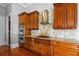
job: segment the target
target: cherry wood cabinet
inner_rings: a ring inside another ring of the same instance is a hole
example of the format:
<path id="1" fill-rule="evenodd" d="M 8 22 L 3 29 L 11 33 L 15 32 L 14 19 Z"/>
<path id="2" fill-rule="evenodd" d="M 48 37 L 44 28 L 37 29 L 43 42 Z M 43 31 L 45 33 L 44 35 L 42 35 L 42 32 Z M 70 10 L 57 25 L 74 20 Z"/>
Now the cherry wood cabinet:
<path id="1" fill-rule="evenodd" d="M 35 52 L 39 54 L 39 55 L 46 56 L 79 56 L 79 45 L 77 44 L 75 44 L 71 42 L 60 41 L 57 39 L 58 40 L 53 39 L 55 40 L 49 40 L 51 39 L 47 40 L 43 38 L 44 39 L 40 38 L 26 37 L 25 41 L 22 45 L 21 43 L 21 46 L 27 49 L 33 51 L 31 52 Z"/>
<path id="2" fill-rule="evenodd" d="M 69 42 L 56 41 L 54 41 L 54 56 L 77 56 L 77 54 L 78 50 L 77 45 L 74 44 Z"/>
<path id="3" fill-rule="evenodd" d="M 25 36 L 30 36 L 31 34 L 31 30 L 29 29 L 25 29 Z"/>
<path id="4" fill-rule="evenodd" d="M 67 5 L 67 27 L 70 28 L 76 28 L 77 26 L 77 4 L 71 4 L 73 3 L 69 4 L 65 4 Z"/>
<path id="5" fill-rule="evenodd" d="M 42 46 L 41 41 L 40 43 L 38 39 L 35 39 L 34 42 L 34 50 L 36 53 L 41 54 L 42 52 Z"/>
<path id="6" fill-rule="evenodd" d="M 25 26 L 26 22 L 28 22 L 28 18 L 30 18 L 28 16 L 29 14 L 25 12 L 24 12 L 20 14 L 19 15 L 19 24 L 24 24 Z"/>
<path id="7" fill-rule="evenodd" d="M 45 40 L 39 39 L 35 39 L 34 42 L 34 48 L 35 52 L 36 52 L 42 55 L 47 56 L 45 55 L 50 55 L 50 40 Z"/>
<path id="8" fill-rule="evenodd" d="M 65 15 L 66 17 L 64 7 L 66 5 L 62 4 L 54 4 L 54 28 L 61 28 L 62 27 L 63 29 L 64 26 L 64 24 L 65 20 L 64 22 L 65 18 L 66 20 Z"/>
<path id="9" fill-rule="evenodd" d="M 54 45 L 54 56 L 77 56 L 77 50 L 67 48 L 60 46 Z"/>
<path id="10" fill-rule="evenodd" d="M 27 37 L 26 39 L 25 37 L 24 47 L 30 50 L 33 50 L 34 42 L 31 37 Z"/>
<path id="11" fill-rule="evenodd" d="M 33 29 L 38 30 L 39 28 L 39 12 L 37 11 L 33 11 L 35 12 L 30 13 L 30 21 L 31 19 L 30 24 L 30 29 Z"/>
<path id="12" fill-rule="evenodd" d="M 39 12 L 38 11 L 34 11 L 30 13 L 28 13 L 24 12 L 20 14 L 19 15 L 19 24 L 21 24 L 25 26 L 24 32 L 25 30 L 25 36 L 30 35 L 31 35 L 31 30 L 38 30 L 39 28 Z"/>
<path id="13" fill-rule="evenodd" d="M 48 41 L 44 40 L 44 43 L 42 40 L 42 46 L 43 44 L 42 49 L 42 55 L 44 55 L 47 56 L 45 55 L 49 56 L 50 54 L 50 40 L 46 40 Z"/>
<path id="14" fill-rule="evenodd" d="M 54 6 L 54 23 L 53 28 L 58 29 L 76 29 L 77 27 L 77 4 L 75 3 L 55 3 Z"/>
<path id="15" fill-rule="evenodd" d="M 25 12 L 24 12 L 20 14 L 19 15 L 19 24 L 24 25 L 25 28 L 24 29 L 25 35 L 23 36 L 31 35 L 31 30 L 29 30 L 30 21 L 29 18 L 29 14 Z"/>
<path id="16" fill-rule="evenodd" d="M 29 18 L 30 21 L 31 19 L 30 23 L 29 27 L 31 28 L 28 29 L 33 29 L 33 25 L 34 21 L 33 22 L 34 16 L 34 14 L 32 13 L 30 13 Z"/>

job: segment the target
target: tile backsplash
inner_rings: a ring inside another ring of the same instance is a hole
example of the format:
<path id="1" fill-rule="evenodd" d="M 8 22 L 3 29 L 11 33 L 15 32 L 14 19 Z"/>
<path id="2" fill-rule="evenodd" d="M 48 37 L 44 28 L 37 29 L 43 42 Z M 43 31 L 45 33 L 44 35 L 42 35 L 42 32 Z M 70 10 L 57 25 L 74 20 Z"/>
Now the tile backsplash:
<path id="1" fill-rule="evenodd" d="M 39 28 L 39 30 L 32 30 L 31 33 L 33 36 L 37 35 L 35 36 L 40 35 L 49 36 L 50 34 L 51 29 L 50 25 L 40 25 Z"/>
<path id="2" fill-rule="evenodd" d="M 51 35 L 49 35 L 55 37 L 68 38 L 74 38 L 78 35 L 76 35 L 76 30 L 51 30 Z"/>
<path id="3" fill-rule="evenodd" d="M 42 32 L 43 34 L 48 36 L 53 37 L 65 38 L 78 39 L 79 34 L 78 36 L 77 32 L 78 34 L 77 30 L 56 30 L 52 29 L 52 27 L 48 25 L 40 25 L 40 29 L 38 30 L 32 30 L 31 34 L 34 36 L 38 36 L 41 35 Z"/>
<path id="4" fill-rule="evenodd" d="M 31 33 L 32 36 L 39 36 L 39 30 L 32 30 Z"/>

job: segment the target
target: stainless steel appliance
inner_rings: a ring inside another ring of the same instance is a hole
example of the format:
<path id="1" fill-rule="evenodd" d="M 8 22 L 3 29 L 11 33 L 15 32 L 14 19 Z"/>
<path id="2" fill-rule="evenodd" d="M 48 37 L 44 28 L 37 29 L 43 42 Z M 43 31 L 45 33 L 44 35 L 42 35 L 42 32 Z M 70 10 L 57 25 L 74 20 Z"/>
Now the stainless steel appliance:
<path id="1" fill-rule="evenodd" d="M 23 43 L 24 41 L 24 26 L 25 25 L 21 24 L 19 26 L 19 43 Z"/>

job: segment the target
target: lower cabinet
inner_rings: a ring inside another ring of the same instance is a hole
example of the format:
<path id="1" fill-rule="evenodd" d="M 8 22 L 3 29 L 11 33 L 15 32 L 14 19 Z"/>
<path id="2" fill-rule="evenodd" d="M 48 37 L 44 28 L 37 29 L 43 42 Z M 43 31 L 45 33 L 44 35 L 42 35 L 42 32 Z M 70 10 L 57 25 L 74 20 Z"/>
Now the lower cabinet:
<path id="1" fill-rule="evenodd" d="M 78 52 L 77 48 L 71 48 L 75 46 L 76 47 L 75 45 L 71 45 L 70 42 L 68 46 L 67 43 L 67 42 L 55 41 L 54 42 L 54 56 L 77 56 L 77 52 Z M 58 42 L 59 42 L 59 43 L 58 44 Z M 64 45 L 65 44 L 67 45 Z M 70 46 L 70 47 L 69 48 L 69 46 Z"/>
<path id="2" fill-rule="evenodd" d="M 34 40 L 34 51 L 39 54 L 41 54 L 42 45 L 38 40 Z"/>
<path id="3" fill-rule="evenodd" d="M 26 43 L 20 45 L 24 47 L 24 48 L 28 48 L 27 49 L 37 53 L 43 56 L 79 56 L 79 46 L 74 44 L 74 43 L 67 42 L 59 41 L 55 40 L 57 41 L 53 40 L 47 40 L 43 38 L 42 40 L 42 38 L 38 38 L 26 37 L 25 42 Z"/>
<path id="4" fill-rule="evenodd" d="M 77 50 L 67 48 L 59 46 L 54 45 L 54 56 L 77 56 Z"/>
<path id="5" fill-rule="evenodd" d="M 42 55 L 50 55 L 50 45 L 48 44 L 43 43 L 42 50 Z"/>
<path id="6" fill-rule="evenodd" d="M 50 55 L 49 51 L 50 53 L 50 40 L 45 40 L 39 39 L 35 39 L 34 42 L 34 51 L 42 55 L 47 56 L 45 55 Z"/>
<path id="7" fill-rule="evenodd" d="M 31 37 L 27 37 L 25 40 L 24 44 L 24 48 L 27 48 L 29 50 L 33 50 L 33 41 Z"/>

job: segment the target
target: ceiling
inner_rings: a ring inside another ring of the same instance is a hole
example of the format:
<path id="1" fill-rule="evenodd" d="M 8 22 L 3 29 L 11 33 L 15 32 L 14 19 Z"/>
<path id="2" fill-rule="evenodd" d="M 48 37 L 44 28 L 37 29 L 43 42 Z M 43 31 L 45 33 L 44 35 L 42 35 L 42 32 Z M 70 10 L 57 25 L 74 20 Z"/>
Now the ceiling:
<path id="1" fill-rule="evenodd" d="M 19 5 L 25 8 L 33 4 L 31 3 L 18 3 Z M 5 7 L 10 3 L 0 3 L 0 6 Z"/>
<path id="2" fill-rule="evenodd" d="M 5 7 L 9 4 L 7 3 L 0 3 L 0 6 Z"/>
<path id="3" fill-rule="evenodd" d="M 33 4 L 31 3 L 17 3 L 20 5 L 25 8 Z"/>

